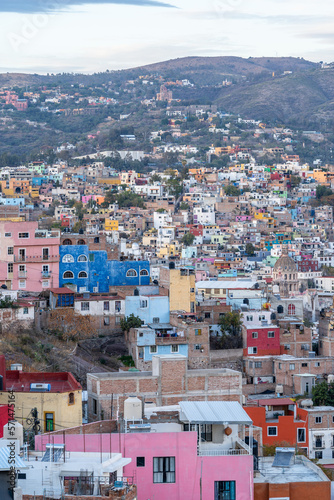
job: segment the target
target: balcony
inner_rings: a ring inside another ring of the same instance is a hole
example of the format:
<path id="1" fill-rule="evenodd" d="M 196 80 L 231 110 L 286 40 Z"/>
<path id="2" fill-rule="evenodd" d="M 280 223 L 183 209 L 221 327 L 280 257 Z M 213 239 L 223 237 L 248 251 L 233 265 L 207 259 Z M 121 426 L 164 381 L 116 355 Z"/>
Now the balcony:
<path id="1" fill-rule="evenodd" d="M 164 334 L 164 336 L 156 336 L 156 345 L 173 344 L 183 344 L 187 343 L 186 337 L 177 336 L 170 334 Z"/>
<path id="2" fill-rule="evenodd" d="M 52 273 L 51 271 L 42 271 L 41 274 L 42 278 L 50 278 Z"/>
<path id="3" fill-rule="evenodd" d="M 55 262 L 59 262 L 59 254 L 55 255 L 42 255 L 32 256 L 22 255 L 14 256 L 14 262 L 19 262 L 19 263 L 23 262 L 32 263 L 38 263 Z"/>
<path id="4" fill-rule="evenodd" d="M 35 232 L 35 237 L 36 239 L 43 238 L 56 238 L 60 239 L 60 231 L 56 230 L 52 231 L 42 230 L 38 230 L 36 231 Z"/>
<path id="5" fill-rule="evenodd" d="M 27 278 L 27 271 L 18 271 L 18 278 Z"/>

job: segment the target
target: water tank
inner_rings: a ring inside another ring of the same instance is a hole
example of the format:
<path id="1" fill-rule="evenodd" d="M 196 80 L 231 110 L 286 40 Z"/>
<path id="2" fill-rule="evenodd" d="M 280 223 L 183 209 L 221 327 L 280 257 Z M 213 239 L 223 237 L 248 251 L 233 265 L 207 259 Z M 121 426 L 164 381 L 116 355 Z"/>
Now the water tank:
<path id="1" fill-rule="evenodd" d="M 124 418 L 128 420 L 138 420 L 142 419 L 142 401 L 138 398 L 135 396 L 131 396 L 125 400 L 124 403 Z"/>
<path id="2" fill-rule="evenodd" d="M 23 438 L 23 427 L 19 422 L 15 421 L 11 421 L 3 427 L 3 438 L 6 439 L 11 440 L 15 439 L 19 441 L 20 443 L 20 447 L 23 446 L 24 441 Z"/>
<path id="3" fill-rule="evenodd" d="M 22 364 L 16 363 L 15 364 L 11 364 L 11 369 L 12 371 L 16 370 L 18 371 L 22 371 L 23 367 L 22 368 Z"/>
<path id="4" fill-rule="evenodd" d="M 329 374 L 327 380 L 328 384 L 329 384 L 334 382 L 334 376 L 333 374 Z"/>
<path id="5" fill-rule="evenodd" d="M 276 395 L 282 395 L 283 393 L 283 385 L 276 385 L 276 390 L 275 388 Z"/>

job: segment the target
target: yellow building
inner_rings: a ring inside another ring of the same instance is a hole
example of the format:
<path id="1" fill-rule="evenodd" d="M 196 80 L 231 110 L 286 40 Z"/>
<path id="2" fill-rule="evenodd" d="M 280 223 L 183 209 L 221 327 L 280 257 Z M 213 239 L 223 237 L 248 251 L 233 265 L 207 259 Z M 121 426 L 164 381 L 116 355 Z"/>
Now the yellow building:
<path id="1" fill-rule="evenodd" d="M 195 270 L 188 268 L 175 269 L 175 268 L 162 267 L 160 270 L 160 276 L 159 283 L 161 287 L 169 290 L 170 311 L 181 310 L 190 313 L 196 313 L 195 286 Z M 173 266 L 173 262 L 169 265 Z"/>
<path id="2" fill-rule="evenodd" d="M 0 181 L 1 190 L 4 195 L 8 196 L 12 196 L 24 194 L 28 194 L 30 190 L 30 184 L 29 180 L 21 180 L 12 179 L 8 180 Z"/>
<path id="3" fill-rule="evenodd" d="M 13 402 L 15 405 L 15 419 L 22 424 L 25 429 L 32 429 L 32 417 L 31 412 L 35 407 L 38 412 L 38 419 L 40 423 L 41 432 L 60 430 L 77 426 L 82 424 L 82 388 L 71 373 L 66 372 L 52 373 L 45 373 L 41 372 L 35 373 L 24 372 L 16 370 L 7 370 L 3 382 L 4 391 L 0 393 L 0 404 L 9 404 L 9 391 L 13 391 Z M 4 366 L 4 362 L 0 362 L 0 366 Z"/>
<path id="4" fill-rule="evenodd" d="M 105 231 L 118 231 L 119 227 L 119 222 L 118 220 L 106 219 L 105 220 Z"/>
<path id="5" fill-rule="evenodd" d="M 158 253 L 157 256 L 158 258 L 162 258 L 167 257 L 174 256 L 178 253 L 179 249 L 179 247 L 174 244 L 169 244 L 171 245 L 165 245 L 165 246 L 160 248 Z"/>

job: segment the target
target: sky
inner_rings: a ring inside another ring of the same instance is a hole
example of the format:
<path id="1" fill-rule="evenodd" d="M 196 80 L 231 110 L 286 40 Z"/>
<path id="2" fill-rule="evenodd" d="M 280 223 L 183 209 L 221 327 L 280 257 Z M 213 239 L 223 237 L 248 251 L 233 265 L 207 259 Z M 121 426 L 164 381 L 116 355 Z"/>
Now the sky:
<path id="1" fill-rule="evenodd" d="M 0 72 L 50 73 L 67 72 L 82 72 L 86 73 L 135 67 L 150 63 L 188 56 L 224 56 L 259 57 L 288 56 L 303 57 L 310 60 L 330 62 L 334 60 L 334 0 L 102 0 L 0 0 Z"/>

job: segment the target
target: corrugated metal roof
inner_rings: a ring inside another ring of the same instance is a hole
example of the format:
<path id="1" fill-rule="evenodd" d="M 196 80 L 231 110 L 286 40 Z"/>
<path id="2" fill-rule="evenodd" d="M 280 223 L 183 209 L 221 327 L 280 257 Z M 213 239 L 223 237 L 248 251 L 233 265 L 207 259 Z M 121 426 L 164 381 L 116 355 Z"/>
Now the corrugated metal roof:
<path id="1" fill-rule="evenodd" d="M 9 447 L 1 447 L 0 450 L 0 469 L 1 471 L 5 471 L 10 470 L 13 465 L 17 469 L 24 469 L 28 468 L 21 459 L 21 458 L 16 455 L 15 456 L 15 466 L 13 463 L 9 463 L 13 460 L 14 457 L 10 457 L 10 451 L 11 451 Z"/>
<path id="2" fill-rule="evenodd" d="M 193 402 L 189 401 L 190 402 L 180 402 L 179 405 L 181 410 L 180 415 L 180 420 L 187 422 L 201 424 L 222 424 L 226 423 L 233 424 L 242 424 L 251 425 L 252 421 L 240 404 L 237 402 L 215 401 L 197 401 Z"/>

